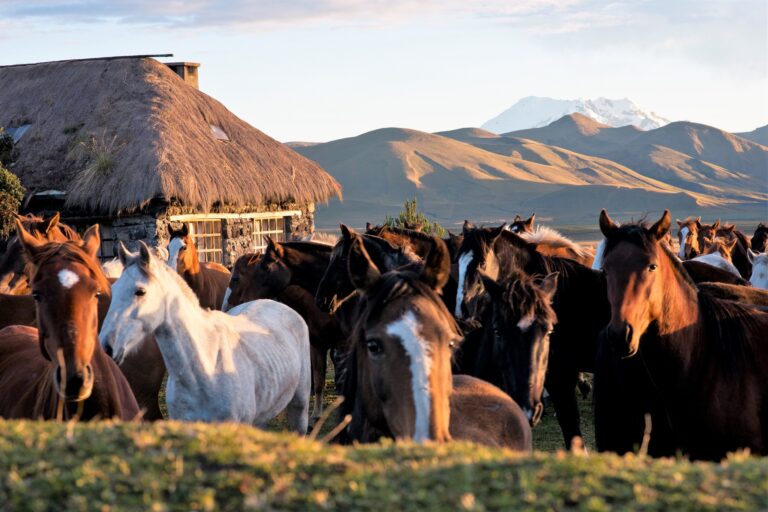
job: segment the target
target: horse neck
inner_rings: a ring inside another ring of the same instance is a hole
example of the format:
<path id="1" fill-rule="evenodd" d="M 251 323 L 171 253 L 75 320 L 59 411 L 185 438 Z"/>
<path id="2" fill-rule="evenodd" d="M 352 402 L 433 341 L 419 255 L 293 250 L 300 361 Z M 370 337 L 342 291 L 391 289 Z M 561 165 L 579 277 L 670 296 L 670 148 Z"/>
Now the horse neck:
<path id="1" fill-rule="evenodd" d="M 211 322 L 211 312 L 205 310 L 181 289 L 182 283 L 168 283 L 176 277 L 170 275 L 163 277 L 165 281 L 162 291 L 165 295 L 165 308 L 164 319 L 155 332 L 157 343 L 169 372 L 182 382 L 195 381 L 204 374 L 211 375 L 216 361 L 216 355 L 219 350 L 218 341 L 219 326 Z"/>
<path id="2" fill-rule="evenodd" d="M 530 255 L 522 248 L 514 244 L 503 237 L 499 237 L 496 241 L 493 246 L 491 251 L 497 259 L 500 271 L 500 276 L 507 276 L 517 271 L 524 270 L 528 273 L 528 267 L 531 260 Z"/>
<path id="3" fill-rule="evenodd" d="M 290 284 L 301 287 L 313 294 L 317 291 L 320 282 L 327 268 L 330 258 L 330 253 L 322 254 L 314 254 L 309 251 L 301 251 L 286 248 L 286 251 L 291 251 L 284 260 L 291 270 L 291 279 Z"/>
<path id="4" fill-rule="evenodd" d="M 663 264 L 659 266 L 662 292 L 661 297 L 662 308 L 660 316 L 654 319 L 659 340 L 664 344 L 666 348 L 679 357 L 679 361 L 686 367 L 690 362 L 690 358 L 693 353 L 691 343 L 699 337 L 700 313 L 698 298 L 698 291 L 665 250 L 658 248 Z"/>

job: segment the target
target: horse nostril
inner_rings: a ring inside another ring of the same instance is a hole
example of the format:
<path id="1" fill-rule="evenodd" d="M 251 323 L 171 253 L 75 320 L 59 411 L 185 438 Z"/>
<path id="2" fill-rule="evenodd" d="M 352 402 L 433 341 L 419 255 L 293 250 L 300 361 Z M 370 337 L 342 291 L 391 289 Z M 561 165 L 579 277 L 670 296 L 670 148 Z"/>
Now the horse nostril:
<path id="1" fill-rule="evenodd" d="M 624 336 L 625 336 L 625 343 L 630 344 L 632 340 L 633 329 L 631 325 L 630 324 L 626 324 Z"/>

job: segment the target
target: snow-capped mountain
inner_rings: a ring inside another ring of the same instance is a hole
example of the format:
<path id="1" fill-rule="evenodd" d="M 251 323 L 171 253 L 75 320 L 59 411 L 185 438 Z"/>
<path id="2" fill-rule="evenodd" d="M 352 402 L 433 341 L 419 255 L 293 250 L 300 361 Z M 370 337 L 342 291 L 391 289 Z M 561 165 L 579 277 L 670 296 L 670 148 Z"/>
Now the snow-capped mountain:
<path id="1" fill-rule="evenodd" d="M 629 99 L 620 99 L 614 100 L 606 98 L 564 100 L 542 97 L 529 96 L 520 100 L 511 107 L 496 117 L 483 124 L 482 128 L 498 134 L 518 130 L 545 126 L 566 115 L 574 113 L 580 113 L 604 124 L 615 127 L 630 125 L 634 125 L 644 130 L 658 128 L 671 122 L 653 112 L 639 107 Z"/>

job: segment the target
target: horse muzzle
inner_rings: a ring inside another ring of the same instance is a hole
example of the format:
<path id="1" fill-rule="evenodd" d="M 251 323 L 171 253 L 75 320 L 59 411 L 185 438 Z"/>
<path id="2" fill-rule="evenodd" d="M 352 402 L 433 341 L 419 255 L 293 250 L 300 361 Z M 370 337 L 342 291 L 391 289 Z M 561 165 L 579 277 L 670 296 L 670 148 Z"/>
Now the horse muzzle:
<path id="1" fill-rule="evenodd" d="M 67 376 L 65 381 L 61 374 L 61 366 L 57 366 L 56 370 L 53 374 L 53 385 L 59 397 L 69 402 L 79 402 L 85 400 L 90 397 L 93 389 L 94 381 L 94 373 L 91 364 L 85 364 L 80 371 L 73 372 Z"/>
<path id="2" fill-rule="evenodd" d="M 633 343 L 634 335 L 634 329 L 631 324 L 624 322 L 616 325 L 610 323 L 607 329 L 607 333 L 610 340 L 616 345 L 621 347 L 619 354 L 622 358 L 628 358 L 633 356 L 637 353 L 638 347 Z"/>

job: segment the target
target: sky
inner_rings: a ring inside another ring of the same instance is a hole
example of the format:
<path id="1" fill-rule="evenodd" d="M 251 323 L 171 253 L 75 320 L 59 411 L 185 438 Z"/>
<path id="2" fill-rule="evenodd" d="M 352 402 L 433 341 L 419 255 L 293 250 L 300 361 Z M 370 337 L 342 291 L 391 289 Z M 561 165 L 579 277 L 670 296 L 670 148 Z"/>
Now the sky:
<path id="1" fill-rule="evenodd" d="M 281 141 L 324 141 L 353 136 L 381 127 L 396 126 L 433 132 L 468 126 L 479 126 L 525 96 L 626 98 L 671 120 L 691 120 L 735 132 L 748 131 L 768 123 L 768 2 L 764 0 L 483 0 L 179 0 L 168 2 L 149 0 L 0 0 L 0 65 L 115 55 L 174 53 L 174 59 L 200 62 L 200 87 L 246 121 Z"/>

